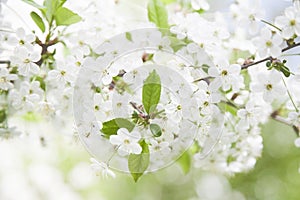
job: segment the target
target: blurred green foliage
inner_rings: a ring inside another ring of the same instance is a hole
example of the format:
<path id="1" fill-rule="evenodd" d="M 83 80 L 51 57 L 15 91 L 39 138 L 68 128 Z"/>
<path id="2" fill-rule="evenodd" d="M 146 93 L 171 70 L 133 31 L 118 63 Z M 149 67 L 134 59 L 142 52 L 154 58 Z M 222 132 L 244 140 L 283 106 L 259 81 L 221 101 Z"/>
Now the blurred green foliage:
<path id="1" fill-rule="evenodd" d="M 241 174 L 231 179 L 231 183 L 234 188 L 240 191 L 245 195 L 247 200 L 284 200 L 282 199 L 291 200 L 300 200 L 300 174 L 298 170 L 300 163 L 300 150 L 295 147 L 294 142 L 297 136 L 291 127 L 283 125 L 277 122 L 271 121 L 263 127 L 262 132 L 264 140 L 264 148 L 262 157 L 258 161 L 254 170 L 247 174 Z"/>
<path id="2" fill-rule="evenodd" d="M 296 200 L 300 199 L 300 175 L 298 171 L 300 160 L 300 150 L 294 146 L 294 142 L 296 135 L 292 128 L 278 123 L 279 122 L 271 121 L 262 128 L 264 143 L 264 148 L 262 157 L 258 160 L 255 168 L 247 174 L 239 174 L 234 177 L 229 178 L 232 188 L 243 193 L 247 200 Z M 116 179 L 110 179 L 104 180 L 99 177 L 98 182 L 91 188 L 87 188 L 87 190 L 79 191 L 86 199 L 91 199 L 92 194 L 101 196 L 106 200 L 114 200 L 118 199 L 127 200 L 189 200 L 196 196 L 195 188 L 195 184 L 201 177 L 204 172 L 201 172 L 193 170 L 186 175 L 182 171 L 176 164 L 152 174 L 144 175 L 136 184 L 128 174 L 118 173 Z M 65 172 L 72 165 L 70 159 L 66 161 L 63 167 Z"/>

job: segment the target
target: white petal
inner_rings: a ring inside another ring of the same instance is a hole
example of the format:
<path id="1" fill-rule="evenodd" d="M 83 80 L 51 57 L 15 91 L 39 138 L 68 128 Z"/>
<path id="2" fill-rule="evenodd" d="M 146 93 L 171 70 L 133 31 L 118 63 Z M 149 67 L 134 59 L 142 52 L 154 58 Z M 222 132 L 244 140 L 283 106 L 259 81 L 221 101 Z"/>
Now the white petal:
<path id="1" fill-rule="evenodd" d="M 40 70 L 38 65 L 34 63 L 29 64 L 32 65 L 30 67 L 30 71 L 34 74 L 35 74 L 39 73 L 39 69 Z"/>
<path id="2" fill-rule="evenodd" d="M 300 138 L 297 138 L 294 142 L 294 143 L 296 147 L 300 148 Z"/>
<path id="3" fill-rule="evenodd" d="M 111 135 L 109 140 L 111 144 L 115 145 L 119 145 L 123 143 L 122 137 L 121 139 L 118 135 Z"/>
<path id="4" fill-rule="evenodd" d="M 276 17 L 275 21 L 275 25 L 280 27 L 281 28 L 282 28 L 289 24 L 289 19 L 283 16 L 278 16 L 280 17 Z"/>
<path id="5" fill-rule="evenodd" d="M 281 54 L 281 48 L 277 46 L 272 46 L 274 47 L 270 48 L 270 54 L 272 57 L 276 57 L 275 58 L 280 56 Z"/>
<path id="6" fill-rule="evenodd" d="M 140 154 L 142 151 L 142 147 L 137 143 L 132 143 L 134 144 L 130 144 L 130 147 L 131 153 L 136 154 Z"/>
<path id="7" fill-rule="evenodd" d="M 16 31 L 16 35 L 21 39 L 23 39 L 25 36 L 25 30 L 22 28 L 18 28 Z"/>
<path id="8" fill-rule="evenodd" d="M 294 31 L 292 27 L 288 26 L 288 27 L 282 29 L 282 36 L 286 39 L 288 39 L 292 37 L 294 33 Z"/>

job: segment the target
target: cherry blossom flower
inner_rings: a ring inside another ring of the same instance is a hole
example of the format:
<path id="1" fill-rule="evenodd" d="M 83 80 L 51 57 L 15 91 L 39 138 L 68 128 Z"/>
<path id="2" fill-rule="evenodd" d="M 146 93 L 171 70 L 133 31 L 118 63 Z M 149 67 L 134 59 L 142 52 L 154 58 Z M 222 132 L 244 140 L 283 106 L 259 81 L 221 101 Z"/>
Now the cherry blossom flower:
<path id="1" fill-rule="evenodd" d="M 254 43 L 257 48 L 258 53 L 260 57 L 262 57 L 271 56 L 275 58 L 280 56 L 281 54 L 281 48 L 280 46 L 283 42 L 283 40 L 280 35 L 275 32 L 273 32 L 269 29 L 267 28 L 265 28 L 261 30 L 261 35 L 253 40 Z"/>
<path id="2" fill-rule="evenodd" d="M 254 92 L 263 93 L 263 99 L 267 102 L 272 102 L 276 97 L 281 96 L 285 93 L 285 90 L 281 82 L 281 74 L 278 72 L 274 70 L 273 70 L 268 74 L 259 74 L 258 77 L 259 82 L 255 82 L 251 84 L 251 90 Z"/>
<path id="3" fill-rule="evenodd" d="M 114 178 L 116 177 L 115 173 L 111 170 L 109 168 L 107 164 L 103 162 L 99 162 L 94 158 L 90 158 L 90 160 L 92 164 L 91 163 L 91 168 L 95 171 L 96 175 L 100 175 L 104 178 L 106 178 L 110 177 Z"/>
<path id="4" fill-rule="evenodd" d="M 198 10 L 202 9 L 205 10 L 209 10 L 210 7 L 206 0 L 191 0 L 191 4 L 193 9 Z"/>
<path id="5" fill-rule="evenodd" d="M 282 29 L 281 35 L 286 39 L 292 38 L 294 35 L 299 36 L 300 34 L 300 13 L 298 9 L 294 7 L 289 7 L 284 10 L 285 15 L 284 16 L 280 16 L 276 17 L 275 21 L 275 25 Z"/>
<path id="6" fill-rule="evenodd" d="M 130 132 L 126 129 L 125 128 L 121 128 L 117 131 L 117 135 L 111 135 L 109 140 L 111 144 L 119 146 L 118 147 L 118 151 L 119 155 L 124 156 L 131 154 L 140 154 L 142 150 L 142 149 L 138 142 L 141 138 L 141 136 L 139 132 L 135 131 Z"/>
<path id="7" fill-rule="evenodd" d="M 15 86 L 14 85 L 11 81 L 17 80 L 18 78 L 18 76 L 14 74 L 10 74 L 9 71 L 6 67 L 0 67 L 0 89 L 5 90 L 11 89 Z"/>
<path id="8" fill-rule="evenodd" d="M 21 46 L 23 46 L 30 50 L 33 50 L 33 42 L 34 42 L 36 38 L 34 34 L 27 34 L 26 36 L 25 30 L 22 28 L 18 28 L 16 31 L 16 37 L 12 36 L 8 38 L 8 44 L 9 44 L 16 47 Z"/>
<path id="9" fill-rule="evenodd" d="M 241 88 L 243 87 L 243 78 L 244 77 L 240 76 L 241 66 L 237 64 L 235 64 L 229 65 L 228 61 L 219 61 L 220 64 L 215 67 L 213 67 L 209 68 L 208 73 L 210 76 L 215 78 L 210 84 L 210 88 L 214 90 L 217 90 L 221 86 L 224 91 L 227 91 L 232 88 L 233 91 L 237 91 Z"/>
<path id="10" fill-rule="evenodd" d="M 35 63 L 39 61 L 41 57 L 40 53 L 36 52 L 30 52 L 27 48 L 23 47 L 19 47 L 15 49 L 14 54 L 11 58 L 12 65 L 16 65 L 18 67 L 18 71 L 20 75 L 26 76 L 30 74 L 30 73 L 35 74 L 37 74 L 39 71 L 39 66 Z"/>
<path id="11" fill-rule="evenodd" d="M 16 109 L 22 109 L 30 111 L 34 110 L 36 103 L 40 100 L 41 96 L 35 93 L 31 90 L 31 86 L 29 82 L 26 81 L 22 82 L 22 83 L 19 91 L 15 89 L 12 90 L 9 94 L 9 98 L 11 101 L 12 106 Z"/>

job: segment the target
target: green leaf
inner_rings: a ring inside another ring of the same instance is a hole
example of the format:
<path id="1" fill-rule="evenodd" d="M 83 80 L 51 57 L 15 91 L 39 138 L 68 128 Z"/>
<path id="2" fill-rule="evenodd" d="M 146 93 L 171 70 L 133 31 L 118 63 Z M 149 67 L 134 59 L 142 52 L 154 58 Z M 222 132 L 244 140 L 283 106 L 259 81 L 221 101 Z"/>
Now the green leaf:
<path id="1" fill-rule="evenodd" d="M 43 77 L 38 76 L 34 76 L 30 78 L 30 81 L 38 81 L 40 84 L 40 88 L 44 90 L 45 92 L 46 90 L 46 84 Z"/>
<path id="2" fill-rule="evenodd" d="M 49 24 L 53 22 L 52 21 L 57 9 L 58 9 L 59 5 L 59 1 L 57 0 L 45 0 L 44 3 L 45 9 L 40 9 L 43 14 L 46 18 L 49 23 Z"/>
<path id="3" fill-rule="evenodd" d="M 7 118 L 6 109 L 2 109 L 1 111 L 0 109 L 0 123 L 3 123 Z"/>
<path id="4" fill-rule="evenodd" d="M 103 126 L 101 130 L 102 133 L 109 137 L 111 135 L 115 135 L 120 128 L 125 128 L 130 132 L 132 131 L 135 126 L 133 123 L 126 119 L 121 118 L 117 118 L 103 123 Z"/>
<path id="5" fill-rule="evenodd" d="M 168 4 L 176 2 L 176 0 L 161 0 L 164 4 Z"/>
<path id="6" fill-rule="evenodd" d="M 30 15 L 33 20 L 43 33 L 45 32 L 45 25 L 42 19 L 36 12 L 32 11 L 30 14 Z"/>
<path id="7" fill-rule="evenodd" d="M 233 116 L 237 116 L 237 108 L 236 108 L 225 102 L 220 102 L 218 105 L 220 109 L 224 112 L 228 112 L 232 114 Z"/>
<path id="8" fill-rule="evenodd" d="M 41 8 L 40 10 L 44 16 L 45 16 L 49 23 L 50 24 L 54 18 L 56 14 L 60 7 L 61 8 L 63 6 L 66 1 L 67 0 L 45 0 L 44 3 L 44 8 Z"/>
<path id="9" fill-rule="evenodd" d="M 191 167 L 191 157 L 188 150 L 186 151 L 185 151 L 177 161 L 177 162 L 180 166 L 184 174 L 186 174 L 190 171 Z"/>
<path id="10" fill-rule="evenodd" d="M 77 14 L 73 12 L 67 8 L 63 7 L 60 7 L 56 12 L 54 18 L 55 16 L 56 24 L 57 26 L 70 25 L 78 22 L 81 21 L 82 18 Z"/>
<path id="11" fill-rule="evenodd" d="M 38 4 L 32 0 L 21 0 L 24 2 L 36 8 L 40 9 L 45 8 L 43 6 Z"/>
<path id="12" fill-rule="evenodd" d="M 132 41 L 132 36 L 130 32 L 126 32 L 125 35 L 127 40 Z"/>
<path id="13" fill-rule="evenodd" d="M 149 21 L 150 21 L 156 24 L 157 27 L 162 28 L 167 28 L 169 27 L 168 22 L 168 14 L 164 4 L 159 0 L 150 0 L 147 7 L 148 13 L 148 17 Z"/>
<path id="14" fill-rule="evenodd" d="M 180 40 L 175 36 L 169 36 L 169 39 L 171 43 L 171 45 L 170 45 L 172 49 L 176 52 L 187 45 L 184 41 Z"/>
<path id="15" fill-rule="evenodd" d="M 156 124 L 150 124 L 150 129 L 151 133 L 155 136 L 153 137 L 160 137 L 162 135 L 162 131 L 160 126 Z"/>
<path id="16" fill-rule="evenodd" d="M 155 110 L 158 103 L 159 103 L 161 92 L 161 81 L 159 76 L 154 69 L 149 75 L 144 82 L 144 84 L 142 90 L 142 101 L 145 111 L 149 114 L 150 114 L 150 110 L 153 111 Z"/>
<path id="17" fill-rule="evenodd" d="M 144 140 L 140 142 L 141 148 L 142 146 L 142 150 L 141 154 L 130 154 L 128 160 L 128 167 L 135 182 L 139 181 L 138 180 L 144 173 L 147 169 L 149 165 L 150 159 L 149 148 L 147 143 Z"/>
<path id="18" fill-rule="evenodd" d="M 288 67 L 287 67 L 283 65 L 284 66 L 282 66 L 280 71 L 284 74 L 285 77 L 289 77 L 291 73 Z"/>

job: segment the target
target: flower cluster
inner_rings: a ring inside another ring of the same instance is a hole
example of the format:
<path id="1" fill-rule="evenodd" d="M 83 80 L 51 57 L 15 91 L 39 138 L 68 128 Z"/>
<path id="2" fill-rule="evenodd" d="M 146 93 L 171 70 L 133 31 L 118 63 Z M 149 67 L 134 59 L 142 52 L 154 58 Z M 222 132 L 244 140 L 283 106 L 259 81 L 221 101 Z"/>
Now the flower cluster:
<path id="1" fill-rule="evenodd" d="M 103 176 L 116 176 L 110 168 L 130 172 L 136 181 L 143 173 L 157 170 L 177 160 L 182 165 L 182 158 L 187 157 L 192 167 L 217 171 L 227 174 L 245 172 L 253 168 L 262 150 L 261 126 L 270 118 L 289 125 L 299 134 L 300 124 L 300 91 L 297 86 L 300 82 L 300 68 L 293 66 L 286 54 L 290 50 L 299 46 L 300 28 L 300 11 L 296 4 L 285 9 L 284 13 L 269 22 L 265 21 L 259 1 L 243 0 L 236 1 L 229 7 L 233 23 L 229 24 L 225 19 L 225 13 L 209 12 L 210 6 L 206 0 L 172 1 L 167 5 L 158 0 L 146 2 L 147 8 L 123 2 L 88 0 L 84 6 L 76 0 L 64 1 L 53 0 L 51 5 L 45 0 L 43 5 L 30 1 L 25 1 L 38 10 L 30 13 L 34 28 L 15 27 L 7 22 L 6 16 L 0 15 L 0 139 L 27 134 L 14 120 L 49 121 L 55 126 L 70 128 L 73 124 L 73 114 L 77 126 L 75 131 L 93 154 L 92 167 Z M 298 138 L 295 142 L 296 146 L 300 146 Z"/>

